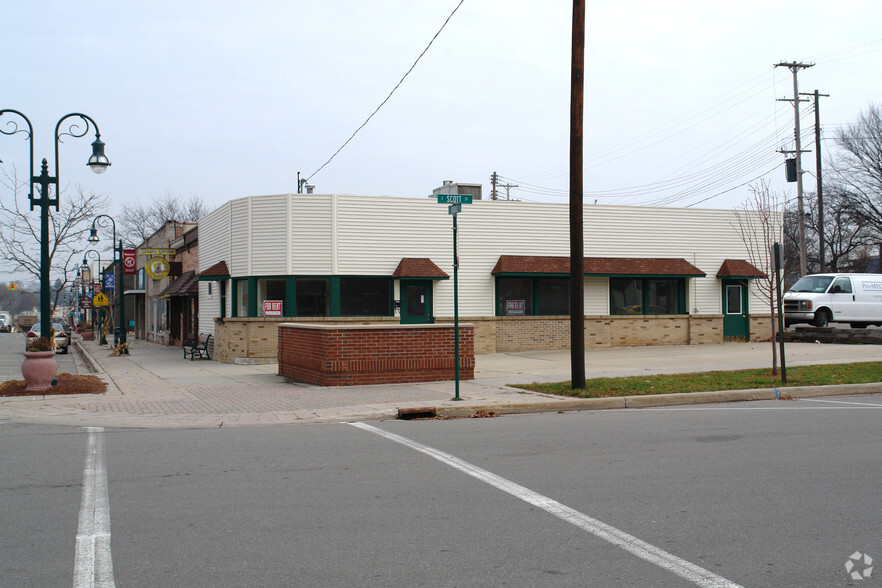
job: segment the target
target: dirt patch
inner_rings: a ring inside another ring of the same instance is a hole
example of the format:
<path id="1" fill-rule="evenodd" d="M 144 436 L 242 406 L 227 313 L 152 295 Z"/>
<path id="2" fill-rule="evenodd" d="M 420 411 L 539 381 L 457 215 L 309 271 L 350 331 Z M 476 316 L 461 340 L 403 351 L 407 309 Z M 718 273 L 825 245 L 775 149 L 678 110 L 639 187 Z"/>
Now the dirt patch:
<path id="1" fill-rule="evenodd" d="M 0 384 L 0 397 L 65 395 L 74 394 L 102 394 L 106 392 L 107 384 L 95 375 L 73 375 L 65 372 L 57 374 L 58 384 L 42 391 L 26 391 L 26 382 L 22 380 L 10 380 Z"/>

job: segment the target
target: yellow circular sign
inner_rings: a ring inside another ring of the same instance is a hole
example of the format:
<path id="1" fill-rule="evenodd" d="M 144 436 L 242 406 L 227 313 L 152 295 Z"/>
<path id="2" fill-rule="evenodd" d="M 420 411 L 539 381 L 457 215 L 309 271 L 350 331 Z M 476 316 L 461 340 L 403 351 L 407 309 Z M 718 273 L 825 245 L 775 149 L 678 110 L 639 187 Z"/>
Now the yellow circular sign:
<path id="1" fill-rule="evenodd" d="M 170 268 L 169 262 L 163 257 L 156 256 L 148 260 L 146 266 L 146 273 L 151 279 L 160 280 L 164 278 L 169 274 Z"/>

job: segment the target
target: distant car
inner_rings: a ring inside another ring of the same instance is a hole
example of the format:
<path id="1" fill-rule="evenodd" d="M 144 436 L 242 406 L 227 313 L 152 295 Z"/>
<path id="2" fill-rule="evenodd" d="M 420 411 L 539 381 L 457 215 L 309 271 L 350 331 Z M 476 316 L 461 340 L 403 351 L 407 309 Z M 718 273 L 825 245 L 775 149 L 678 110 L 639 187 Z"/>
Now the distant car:
<path id="1" fill-rule="evenodd" d="M 71 335 L 70 326 L 59 322 L 52 322 L 52 328 L 54 331 L 54 341 L 56 353 L 67 354 L 70 342 Z M 29 344 L 33 341 L 41 336 L 41 323 L 37 322 L 27 333 L 27 340 Z"/>
<path id="2" fill-rule="evenodd" d="M 7 333 L 11 332 L 12 327 L 4 316 L 0 315 L 0 332 Z"/>

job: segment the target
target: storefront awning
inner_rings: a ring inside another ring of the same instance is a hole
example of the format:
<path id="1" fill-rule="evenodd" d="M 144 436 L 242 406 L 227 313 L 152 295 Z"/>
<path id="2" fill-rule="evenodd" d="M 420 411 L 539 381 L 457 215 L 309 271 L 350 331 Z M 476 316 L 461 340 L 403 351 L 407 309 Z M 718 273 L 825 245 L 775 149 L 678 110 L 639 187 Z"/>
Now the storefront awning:
<path id="1" fill-rule="evenodd" d="M 197 275 L 196 278 L 199 281 L 220 281 L 230 279 L 230 273 L 227 265 L 225 261 L 220 261 Z"/>
<path id="2" fill-rule="evenodd" d="M 766 278 L 766 274 L 747 261 L 745 260 L 725 259 L 717 274 L 717 278 L 740 278 L 745 279 Z"/>
<path id="3" fill-rule="evenodd" d="M 430 279 L 434 280 L 449 279 L 450 276 L 442 270 L 429 258 L 402 258 L 395 271 L 392 276 L 393 279 Z"/>
<path id="4" fill-rule="evenodd" d="M 640 276 L 645 277 L 659 276 L 664 277 L 704 277 L 706 274 L 683 258 L 617 258 L 585 257 L 583 264 L 585 276 L 622 277 Z M 570 276 L 570 257 L 534 256 L 518 256 L 502 255 L 490 274 L 496 275 L 521 276 L 533 275 L 546 276 L 550 275 L 561 276 Z"/>
<path id="5" fill-rule="evenodd" d="M 198 285 L 195 276 L 195 271 L 191 270 L 182 274 L 181 276 L 159 293 L 158 298 L 179 297 L 194 297 L 198 296 Z"/>

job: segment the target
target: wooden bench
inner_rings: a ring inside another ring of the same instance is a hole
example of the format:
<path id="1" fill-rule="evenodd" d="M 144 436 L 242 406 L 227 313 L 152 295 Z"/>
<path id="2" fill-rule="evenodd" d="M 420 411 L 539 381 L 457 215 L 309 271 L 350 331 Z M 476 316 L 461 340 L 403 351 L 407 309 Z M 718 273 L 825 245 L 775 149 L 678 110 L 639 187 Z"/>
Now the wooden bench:
<path id="1" fill-rule="evenodd" d="M 189 356 L 191 361 L 197 357 L 211 359 L 209 354 L 208 347 L 212 334 L 199 334 L 197 339 L 184 340 L 183 345 L 184 356 L 185 360 Z"/>

